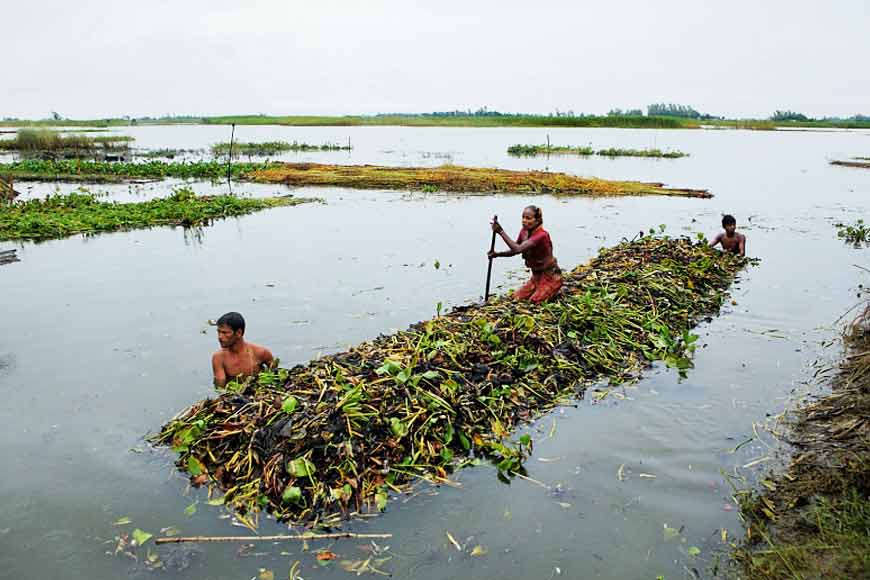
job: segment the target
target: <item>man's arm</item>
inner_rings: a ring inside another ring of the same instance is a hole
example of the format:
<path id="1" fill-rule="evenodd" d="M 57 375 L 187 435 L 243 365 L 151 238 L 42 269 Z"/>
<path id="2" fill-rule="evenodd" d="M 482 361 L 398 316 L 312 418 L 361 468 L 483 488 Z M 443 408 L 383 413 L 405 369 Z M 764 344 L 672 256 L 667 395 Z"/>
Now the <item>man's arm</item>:
<path id="1" fill-rule="evenodd" d="M 741 234 L 739 240 L 739 253 L 741 256 L 745 256 L 745 242 L 746 240 L 745 235 Z"/>
<path id="2" fill-rule="evenodd" d="M 217 388 L 222 388 L 226 385 L 227 379 L 222 361 L 221 352 L 216 352 L 212 358 L 213 377 L 214 386 Z"/>
<path id="3" fill-rule="evenodd" d="M 709 244 L 710 247 L 714 247 L 721 242 L 723 234 L 720 231 L 713 239 Z"/>
<path id="4" fill-rule="evenodd" d="M 259 365 L 264 365 L 268 368 L 271 368 L 273 365 L 274 359 L 273 355 L 270 350 L 264 347 L 260 347 L 259 360 Z"/>

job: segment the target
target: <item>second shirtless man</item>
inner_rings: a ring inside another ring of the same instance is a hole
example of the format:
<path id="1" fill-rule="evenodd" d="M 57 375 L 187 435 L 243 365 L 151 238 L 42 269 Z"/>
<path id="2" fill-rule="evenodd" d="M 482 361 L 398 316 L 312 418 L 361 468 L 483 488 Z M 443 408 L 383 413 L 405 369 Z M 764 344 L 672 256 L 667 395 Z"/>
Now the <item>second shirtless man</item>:
<path id="1" fill-rule="evenodd" d="M 245 327 L 245 321 L 241 314 L 234 312 L 230 312 L 220 317 L 217 322 L 217 334 L 221 350 L 213 354 L 212 361 L 215 388 L 223 388 L 229 380 L 233 380 L 240 376 L 253 376 L 273 363 L 273 355 L 267 348 L 245 341 L 244 337 Z"/>

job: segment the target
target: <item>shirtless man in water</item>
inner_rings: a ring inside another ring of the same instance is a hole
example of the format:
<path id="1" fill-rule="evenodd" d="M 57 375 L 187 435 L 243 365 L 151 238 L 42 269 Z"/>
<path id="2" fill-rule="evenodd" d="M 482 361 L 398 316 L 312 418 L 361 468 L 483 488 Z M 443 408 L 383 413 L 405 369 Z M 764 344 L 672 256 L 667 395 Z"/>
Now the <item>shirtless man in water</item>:
<path id="1" fill-rule="evenodd" d="M 241 314 L 233 311 L 220 317 L 217 322 L 217 332 L 221 350 L 215 353 L 212 358 L 212 364 L 214 376 L 214 385 L 218 388 L 224 387 L 228 381 L 241 376 L 250 376 L 255 375 L 265 367 L 271 366 L 273 362 L 273 355 L 267 348 L 248 342 L 244 341 L 245 321 Z"/>
<path id="2" fill-rule="evenodd" d="M 731 215 L 725 215 L 722 219 L 722 226 L 725 231 L 718 234 L 710 243 L 710 247 L 715 247 L 717 244 L 721 244 L 723 251 L 745 256 L 745 245 L 746 239 L 743 234 L 736 232 L 736 219 Z"/>

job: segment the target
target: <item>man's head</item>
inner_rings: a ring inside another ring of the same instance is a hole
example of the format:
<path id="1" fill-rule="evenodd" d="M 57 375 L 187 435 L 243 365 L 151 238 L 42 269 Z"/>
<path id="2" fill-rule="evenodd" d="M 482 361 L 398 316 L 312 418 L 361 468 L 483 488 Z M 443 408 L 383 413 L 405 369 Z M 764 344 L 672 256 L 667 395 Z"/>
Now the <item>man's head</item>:
<path id="1" fill-rule="evenodd" d="M 733 235 L 736 229 L 736 219 L 731 214 L 725 214 L 722 219 L 722 226 L 726 232 L 729 236 Z"/>
<path id="2" fill-rule="evenodd" d="M 245 321 L 241 314 L 237 312 L 229 312 L 220 317 L 217 322 L 217 332 L 220 345 L 224 348 L 230 348 L 240 341 L 243 337 L 245 330 Z"/>
<path id="3" fill-rule="evenodd" d="M 522 217 L 522 222 L 523 228 L 530 231 L 543 224 L 542 211 L 538 206 L 530 205 L 523 210 Z"/>

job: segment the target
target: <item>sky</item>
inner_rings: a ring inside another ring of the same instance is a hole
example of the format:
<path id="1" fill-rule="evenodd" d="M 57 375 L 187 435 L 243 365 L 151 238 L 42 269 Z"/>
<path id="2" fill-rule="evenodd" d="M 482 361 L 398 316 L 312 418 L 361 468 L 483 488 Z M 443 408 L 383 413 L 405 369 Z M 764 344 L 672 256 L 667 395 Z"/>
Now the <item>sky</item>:
<path id="1" fill-rule="evenodd" d="M 814 117 L 870 114 L 870 0 L 745 0 L 573 1 L 352 1 L 208 0 L 130 2 L 123 0 L 80 0 L 76 2 L 32 0 L 4 3 L 4 49 L 0 95 L 0 117 L 45 118 L 53 111 L 71 119 L 125 116 L 252 114 L 365 114 L 487 108 L 507 112 L 548 112 L 604 113 L 613 108 L 642 108 L 659 102 L 687 104 L 704 113 L 734 117 L 766 118 L 778 109 L 795 110 Z"/>

